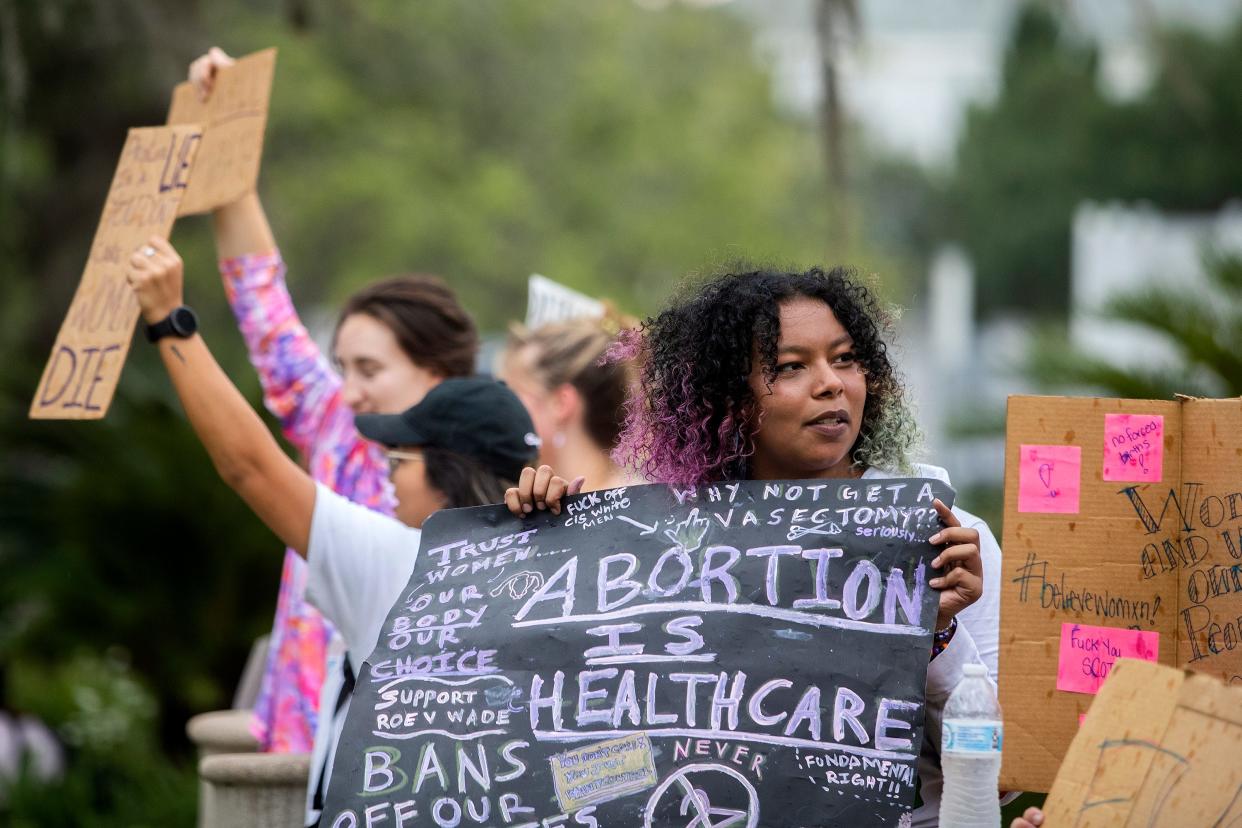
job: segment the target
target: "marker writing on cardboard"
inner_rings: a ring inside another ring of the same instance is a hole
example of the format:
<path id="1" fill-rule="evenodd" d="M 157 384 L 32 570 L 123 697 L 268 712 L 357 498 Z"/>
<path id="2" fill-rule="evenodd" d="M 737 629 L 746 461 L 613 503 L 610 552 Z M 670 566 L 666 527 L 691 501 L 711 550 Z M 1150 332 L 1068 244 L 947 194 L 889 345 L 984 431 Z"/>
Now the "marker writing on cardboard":
<path id="1" fill-rule="evenodd" d="M 1162 600 L 1160 595 L 1153 595 L 1151 600 L 1138 599 L 1112 593 L 1108 590 L 1100 592 L 1067 583 L 1066 572 L 1049 573 L 1049 561 L 1042 559 L 1035 553 L 1028 553 L 1025 563 L 1015 568 L 1016 575 L 1010 582 L 1018 584 L 1020 603 L 1037 598 L 1041 607 L 1071 614 L 1091 614 L 1104 619 L 1120 619 L 1134 629 L 1153 626 L 1160 611 Z"/>
<path id="2" fill-rule="evenodd" d="M 121 349 L 121 344 L 112 344 L 105 347 L 86 347 L 80 352 L 84 356 L 82 368 L 78 369 L 78 351 L 69 345 L 60 345 L 53 357 L 38 402 L 39 407 L 47 407 L 59 402 L 62 408 L 84 408 L 90 411 L 98 411 L 102 407 L 92 401 L 95 387 L 106 378 L 103 369 L 105 360 L 108 355 Z M 55 393 L 51 390 L 61 373 L 60 368 L 62 364 L 66 365 L 67 372 Z M 75 378 L 77 378 L 75 389 L 68 399 L 62 399 Z M 81 398 L 84 385 L 86 389 L 85 401 Z M 68 362 L 64 364 L 62 357 L 67 358 Z M 94 366 L 91 370 L 92 359 Z"/>

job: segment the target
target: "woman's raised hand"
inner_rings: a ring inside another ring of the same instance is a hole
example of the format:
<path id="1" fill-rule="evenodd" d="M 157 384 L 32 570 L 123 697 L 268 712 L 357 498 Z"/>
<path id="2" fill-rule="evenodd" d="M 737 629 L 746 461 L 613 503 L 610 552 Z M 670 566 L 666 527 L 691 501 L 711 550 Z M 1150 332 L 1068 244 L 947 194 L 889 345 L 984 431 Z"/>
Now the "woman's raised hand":
<path id="1" fill-rule="evenodd" d="M 509 488 L 506 492 L 505 503 L 514 515 L 520 517 L 529 514 L 536 509 L 550 511 L 556 515 L 560 514 L 562 496 L 579 494 L 586 478 L 579 477 L 570 482 L 556 475 L 550 466 L 542 465 L 537 470 L 531 466 L 523 469 L 518 486 Z"/>
<path id="2" fill-rule="evenodd" d="M 211 47 L 207 53 L 193 61 L 189 66 L 188 78 L 198 95 L 200 101 L 205 101 L 210 95 L 214 87 L 216 77 L 219 70 L 233 65 L 236 61 L 218 47 Z"/>
<path id="3" fill-rule="evenodd" d="M 945 528 L 928 539 L 932 544 L 945 546 L 934 561 L 932 566 L 945 569 L 944 574 L 931 580 L 929 585 L 940 591 L 937 629 L 943 629 L 959 612 L 979 599 L 983 592 L 982 569 L 978 530 L 962 527 L 959 520 L 943 502 L 936 498 L 933 504 L 938 513 Z"/>
<path id="4" fill-rule="evenodd" d="M 180 257 L 168 241 L 153 235 L 147 243 L 138 248 L 131 257 L 126 274 L 127 281 L 135 293 L 145 321 L 150 324 L 158 323 L 169 316 L 175 309 L 183 304 L 183 264 Z"/>

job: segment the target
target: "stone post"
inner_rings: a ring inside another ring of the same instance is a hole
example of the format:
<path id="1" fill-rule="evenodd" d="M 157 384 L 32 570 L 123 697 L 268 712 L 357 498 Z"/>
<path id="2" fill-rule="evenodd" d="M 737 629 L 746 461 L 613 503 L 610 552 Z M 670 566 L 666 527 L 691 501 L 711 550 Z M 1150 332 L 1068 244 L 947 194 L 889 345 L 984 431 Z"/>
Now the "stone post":
<path id="1" fill-rule="evenodd" d="M 199 765 L 200 785 L 206 798 L 206 822 L 200 823 L 200 828 L 301 828 L 304 822 L 306 789 L 310 763 L 309 754 L 267 753 L 219 754 L 202 757 Z"/>

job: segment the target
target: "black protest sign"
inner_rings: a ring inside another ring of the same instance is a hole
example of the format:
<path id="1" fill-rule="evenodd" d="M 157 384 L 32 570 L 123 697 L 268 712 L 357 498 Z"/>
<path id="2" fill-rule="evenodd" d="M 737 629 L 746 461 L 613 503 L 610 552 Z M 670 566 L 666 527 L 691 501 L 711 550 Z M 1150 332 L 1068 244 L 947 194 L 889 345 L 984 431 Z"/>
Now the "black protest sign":
<path id="1" fill-rule="evenodd" d="M 915 802 L 915 764 L 922 741 L 925 680 L 938 597 L 927 584 L 936 552 L 926 539 L 940 528 L 932 498 L 951 502 L 952 490 L 935 480 L 878 480 L 728 483 L 680 492 L 660 485 L 616 489 L 573 497 L 560 517 L 541 512 L 521 522 L 499 506 L 438 512 L 427 524 L 410 586 L 388 615 L 377 649 L 364 664 L 335 760 L 322 826 L 696 826 L 893 825 Z"/>

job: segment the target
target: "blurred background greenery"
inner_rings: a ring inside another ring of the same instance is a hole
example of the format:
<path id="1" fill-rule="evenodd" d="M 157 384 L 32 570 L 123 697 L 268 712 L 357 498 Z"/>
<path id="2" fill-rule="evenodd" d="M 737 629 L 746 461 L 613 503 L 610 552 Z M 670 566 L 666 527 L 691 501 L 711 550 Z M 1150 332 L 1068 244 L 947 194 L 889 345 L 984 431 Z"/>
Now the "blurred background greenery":
<path id="1" fill-rule="evenodd" d="M 346 0 L 175 0 L 0 0 L 0 268 L 0 343 L 6 364 L 0 379 L 0 709 L 42 716 L 68 746 L 69 770 L 56 784 L 24 779 L 0 797 L 0 824 L 189 825 L 193 820 L 193 766 L 182 726 L 193 713 L 227 706 L 251 642 L 270 625 L 280 567 L 280 545 L 218 480 L 187 426 L 152 353 L 136 345 L 108 419 L 93 423 L 31 422 L 25 411 L 83 264 L 126 127 L 162 123 L 170 91 L 194 56 L 217 44 L 236 56 L 272 45 L 280 47 L 260 188 L 289 266 L 291 290 L 307 319 L 324 321 L 344 296 L 379 275 L 412 270 L 444 274 L 486 331 L 497 331 L 524 306 L 526 275 L 537 271 L 641 315 L 655 310 L 683 275 L 739 256 L 796 264 L 845 262 L 874 274 L 884 295 L 906 306 L 922 301 L 930 259 L 943 242 L 961 244 L 977 268 L 976 303 L 980 320 L 1020 310 L 1042 331 L 1021 373 L 1034 387 L 1082 387 L 1119 394 L 1167 395 L 1193 373 L 1206 393 L 1242 393 L 1242 268 L 1225 256 L 1210 268 L 1225 304 L 1173 290 L 1159 301 L 1109 308 L 1168 339 L 1179 362 L 1146 377 L 1066 348 L 1073 215 L 1083 200 L 1141 200 L 1170 211 L 1214 211 L 1242 192 L 1242 24 L 1210 32 L 1153 25 L 1147 33 L 1156 72 L 1143 94 L 1118 102 L 1099 92 L 1097 47 L 1067 25 L 1062 3 L 1021 4 L 1008 29 L 996 94 L 969 107 L 950 164 L 929 168 L 882 147 L 830 97 L 810 118 L 774 101 L 771 64 L 755 56 L 756 3 L 637 3 L 626 0 Z M 173 239 L 187 262 L 189 296 L 222 363 L 257 406 L 257 384 L 218 285 L 208 219 L 179 221 Z M 862 38 L 860 2 L 807 0 L 818 26 L 824 88 L 834 88 L 839 38 Z M 970 492 L 1000 535 L 995 485 Z M 972 409 L 963 430 L 989 418 Z"/>

